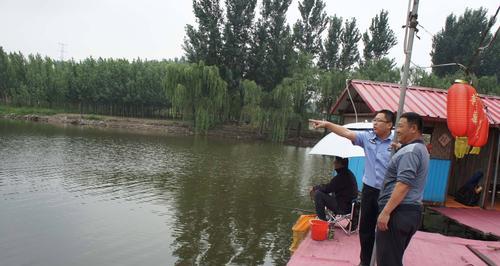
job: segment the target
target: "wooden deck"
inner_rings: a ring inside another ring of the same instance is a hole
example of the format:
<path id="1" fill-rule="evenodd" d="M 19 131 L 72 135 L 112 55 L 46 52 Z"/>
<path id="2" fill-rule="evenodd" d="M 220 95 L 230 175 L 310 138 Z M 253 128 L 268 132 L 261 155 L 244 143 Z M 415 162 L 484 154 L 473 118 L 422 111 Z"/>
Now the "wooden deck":
<path id="1" fill-rule="evenodd" d="M 490 235 L 494 238 L 500 240 L 500 211 L 494 210 L 486 210 L 478 208 L 459 208 L 437 207 L 431 207 L 430 209 L 435 211 L 448 218 L 454 221 L 471 229 L 479 232 L 486 236 Z"/>
<path id="2" fill-rule="evenodd" d="M 464 239 L 456 237 L 449 237 L 434 233 L 430 233 L 418 231 L 412 239 L 409 246 L 406 251 L 403 261 L 403 265 L 425 265 L 429 266 L 436 265 L 450 266 L 465 265 L 500 265 L 500 242 L 496 241 L 484 241 Z M 348 236 L 337 228 L 334 240 L 316 241 L 312 240 L 309 234 L 302 242 L 288 263 L 289 266 L 316 265 L 358 265 L 360 248 L 359 243 L 359 236 L 356 234 Z"/>
<path id="3" fill-rule="evenodd" d="M 480 209 L 480 207 L 478 206 L 468 206 L 455 201 L 454 197 L 449 195 L 446 197 L 445 206 L 445 207 L 452 208 L 462 208 L 471 209 L 469 208 L 476 209 Z M 494 207 L 495 210 L 500 211 L 500 201 L 496 201 Z M 490 209 L 490 205 L 488 203 L 487 209 Z"/>

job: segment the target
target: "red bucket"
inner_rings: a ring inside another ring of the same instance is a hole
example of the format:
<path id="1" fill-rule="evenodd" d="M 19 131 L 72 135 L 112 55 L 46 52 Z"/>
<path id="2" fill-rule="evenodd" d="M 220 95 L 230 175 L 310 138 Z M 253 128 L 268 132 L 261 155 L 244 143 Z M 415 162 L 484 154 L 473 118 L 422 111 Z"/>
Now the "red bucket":
<path id="1" fill-rule="evenodd" d="M 314 240 L 320 241 L 325 240 L 327 239 L 328 229 L 328 223 L 329 222 L 318 219 L 313 219 L 315 220 L 310 220 L 311 228 L 311 238 Z"/>

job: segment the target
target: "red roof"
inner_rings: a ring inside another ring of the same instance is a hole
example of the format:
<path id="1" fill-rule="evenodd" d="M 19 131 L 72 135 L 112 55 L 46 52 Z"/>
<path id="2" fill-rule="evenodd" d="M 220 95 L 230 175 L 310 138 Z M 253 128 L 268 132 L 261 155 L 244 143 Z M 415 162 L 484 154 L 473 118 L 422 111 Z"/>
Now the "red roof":
<path id="1" fill-rule="evenodd" d="M 388 109 L 393 111 L 397 111 L 399 103 L 400 91 L 400 84 L 360 80 L 351 80 L 348 87 L 353 98 L 357 94 L 360 96 L 372 112 L 383 109 Z M 404 111 L 406 112 L 410 111 L 415 112 L 425 117 L 442 120 L 446 120 L 447 116 L 446 107 L 447 91 L 440 89 L 413 86 L 409 86 L 406 92 Z M 490 123 L 496 125 L 500 124 L 500 97 L 489 95 L 480 95 L 486 108 Z M 348 97 L 347 89 L 345 89 L 332 109 L 332 113 L 336 112 L 340 107 L 350 103 Z"/>

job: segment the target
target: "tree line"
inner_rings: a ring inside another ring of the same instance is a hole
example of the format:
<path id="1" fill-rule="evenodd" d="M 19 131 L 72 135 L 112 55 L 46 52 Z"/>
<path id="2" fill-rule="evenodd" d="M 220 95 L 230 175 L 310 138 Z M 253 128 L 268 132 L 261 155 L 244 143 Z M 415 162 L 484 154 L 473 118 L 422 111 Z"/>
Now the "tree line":
<path id="1" fill-rule="evenodd" d="M 179 61 L 156 61 L 92 58 L 79 61 L 59 61 L 37 55 L 24 56 L 20 53 L 6 53 L 0 46 L 0 98 L 3 103 L 22 106 L 60 107 L 85 113 L 148 117 L 176 118 L 192 121 L 196 131 L 203 132 L 221 123 L 234 122 L 250 124 L 263 133 L 268 131 L 273 140 L 282 141 L 292 129 L 299 137 L 309 117 L 324 114 L 330 119 L 328 112 L 345 86 L 347 79 L 362 79 L 397 83 L 400 79 L 400 69 L 391 58 L 387 57 L 389 51 L 398 41 L 388 23 L 389 13 L 383 9 L 373 18 L 368 29 L 361 34 L 354 18 L 343 18 L 336 15 L 326 15 L 324 0 L 299 0 L 300 18 L 290 26 L 285 18 L 292 0 L 262 0 L 257 14 L 257 0 L 224 0 L 224 7 L 219 0 L 193 0 L 193 8 L 197 25 L 187 25 L 183 48 L 186 55 Z M 432 64 L 455 63 L 467 65 L 472 59 L 482 34 L 491 20 L 486 16 L 487 10 L 481 8 L 476 10 L 467 9 L 461 16 L 449 15 L 442 30 L 433 37 Z M 471 69 L 476 87 L 479 92 L 499 95 L 500 45 L 489 32 L 485 37 L 489 46 L 478 57 Z M 464 72 L 455 66 L 433 68 L 431 73 L 414 66 L 410 79 L 412 84 L 447 89 L 454 78 L 464 78 Z"/>

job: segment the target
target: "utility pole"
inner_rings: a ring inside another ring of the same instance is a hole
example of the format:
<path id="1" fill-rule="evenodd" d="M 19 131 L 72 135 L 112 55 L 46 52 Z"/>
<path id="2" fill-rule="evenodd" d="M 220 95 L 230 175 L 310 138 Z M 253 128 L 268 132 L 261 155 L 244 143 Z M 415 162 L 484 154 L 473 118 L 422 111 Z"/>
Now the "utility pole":
<path id="1" fill-rule="evenodd" d="M 64 61 L 64 54 L 65 52 L 64 47 L 67 45 L 64 43 L 60 42 L 58 43 L 60 47 L 60 60 L 61 62 Z"/>
<path id="2" fill-rule="evenodd" d="M 396 122 L 395 126 L 397 126 L 399 120 L 401 115 L 404 111 L 404 105 L 407 87 L 409 74 L 409 70 L 411 59 L 413 44 L 414 37 L 418 23 L 417 21 L 418 15 L 418 8 L 419 0 L 413 0 L 413 7 L 410 12 L 411 0 L 409 0 L 408 9 L 408 15 L 405 28 L 404 52 L 406 56 L 403 71 L 403 76 L 401 82 L 401 88 L 398 108 Z M 371 258 L 370 266 L 374 266 L 376 262 L 376 241 L 375 241 Z"/>
<path id="3" fill-rule="evenodd" d="M 413 7 L 411 12 L 409 12 L 407 21 L 406 26 L 405 40 L 404 47 L 404 52 L 406 56 L 403 72 L 402 83 L 400 94 L 399 105 L 397 113 L 396 125 L 397 124 L 401 115 L 404 111 L 404 107 L 405 97 L 407 88 L 409 73 L 409 69 L 411 61 L 412 50 L 414 37 L 418 23 L 417 21 L 418 15 L 417 13 L 418 9 L 419 0 L 413 0 Z"/>

